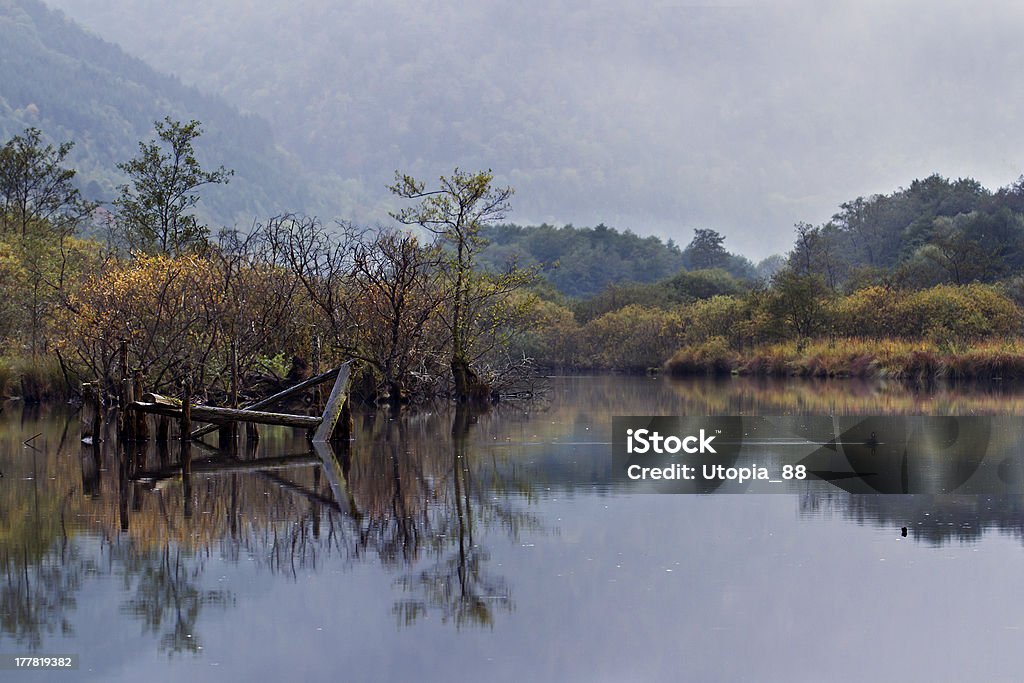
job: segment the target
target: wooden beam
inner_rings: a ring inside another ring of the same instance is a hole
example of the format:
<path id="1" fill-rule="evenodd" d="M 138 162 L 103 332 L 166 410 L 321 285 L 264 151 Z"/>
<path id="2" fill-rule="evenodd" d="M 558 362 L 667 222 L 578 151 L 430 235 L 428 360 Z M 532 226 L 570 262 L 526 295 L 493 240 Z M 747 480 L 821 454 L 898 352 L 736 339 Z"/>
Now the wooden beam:
<path id="1" fill-rule="evenodd" d="M 336 367 L 326 372 L 301 382 L 271 396 L 254 402 L 246 403 L 238 409 L 242 410 L 255 410 L 268 407 L 284 400 L 312 387 L 335 378 L 341 367 Z M 192 431 L 191 438 L 197 439 L 216 430 L 217 425 L 209 425 Z"/>
<path id="2" fill-rule="evenodd" d="M 190 409 L 190 417 L 194 420 L 219 424 L 239 421 L 305 428 L 310 429 L 318 427 L 322 421 L 322 417 L 294 415 L 248 410 L 197 405 L 192 405 Z M 143 412 L 179 418 L 182 414 L 182 408 L 155 403 L 141 402 L 134 402 L 129 404 L 129 408 Z"/>
<path id="3" fill-rule="evenodd" d="M 351 361 L 340 366 L 338 375 L 327 403 L 321 420 L 312 438 L 313 443 L 330 441 L 348 398 L 348 389 Z"/>

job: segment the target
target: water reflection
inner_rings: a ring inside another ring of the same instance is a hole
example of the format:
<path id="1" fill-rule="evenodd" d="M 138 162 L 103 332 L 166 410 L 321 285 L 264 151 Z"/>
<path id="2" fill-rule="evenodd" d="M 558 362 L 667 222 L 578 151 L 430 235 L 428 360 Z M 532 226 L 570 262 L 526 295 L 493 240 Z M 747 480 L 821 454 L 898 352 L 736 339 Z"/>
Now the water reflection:
<path id="1" fill-rule="evenodd" d="M 906 526 L 910 538 L 936 546 L 943 546 L 954 542 L 971 543 L 979 541 L 988 530 L 995 530 L 1024 542 L 1024 496 L 1017 495 L 1003 496 L 913 495 L 863 495 L 808 493 L 800 497 L 799 511 L 802 517 L 825 517 L 838 516 L 853 523 L 891 529 L 898 534 Z"/>
<path id="2" fill-rule="evenodd" d="M 538 567 L 526 579 L 522 565 L 498 561 L 525 540 L 558 546 L 560 519 L 549 509 L 556 498 L 623 500 L 611 477 L 611 421 L 615 415 L 772 414 L 1022 414 L 1024 394 L 1012 387 L 906 389 L 898 385 L 729 379 L 674 382 L 658 378 L 560 378 L 547 405 L 509 405 L 481 415 L 454 406 L 393 416 L 385 413 L 358 416 L 354 443 L 336 451 L 310 452 L 301 435 L 282 429 L 266 429 L 258 442 L 243 441 L 235 454 L 191 446 L 185 468 L 179 446 L 121 449 L 110 431 L 94 444 L 79 443 L 77 416 L 61 408 L 24 409 L 9 403 L 0 419 L 0 631 L 0 639 L 37 651 L 58 638 L 75 639 L 79 605 L 97 595 L 114 595 L 123 621 L 109 628 L 142 634 L 157 651 L 170 655 L 203 653 L 216 628 L 242 607 L 239 592 L 244 582 L 225 580 L 224 564 L 237 568 L 240 576 L 296 583 L 315 574 L 370 566 L 385 575 L 391 590 L 384 613 L 404 632 L 438 622 L 449 628 L 488 631 L 525 614 L 522 595 L 545 580 Z M 1021 497 L 858 496 L 837 492 L 806 492 L 785 501 L 806 521 L 834 519 L 899 532 L 907 526 L 910 539 L 932 545 L 978 541 L 991 528 L 1024 540 L 1024 507 Z M 594 549 L 595 560 L 621 564 L 621 550 L 613 539 Z M 1013 461 L 992 476 L 1018 477 Z"/>
<path id="3" fill-rule="evenodd" d="M 161 549 L 138 550 L 127 546 L 116 545 L 111 548 L 110 559 L 118 564 L 128 597 L 121 606 L 121 612 L 132 617 L 141 623 L 143 633 L 158 636 L 160 650 L 171 654 L 185 652 L 198 653 L 202 648 L 202 640 L 196 626 L 203 609 L 230 607 L 235 597 L 227 590 L 207 590 L 201 587 L 201 578 L 204 571 L 202 556 L 168 544 Z"/>
<path id="4" fill-rule="evenodd" d="M 520 470 L 474 455 L 469 436 L 481 418 L 461 406 L 457 410 L 395 416 L 363 415 L 355 443 L 313 452 L 301 448 L 304 440 L 286 430 L 268 430 L 258 442 L 245 442 L 238 454 L 185 445 L 174 459 L 166 447 L 118 445 L 111 425 L 96 443 L 69 444 L 73 415 L 43 416 L 22 412 L 20 424 L 5 423 L 3 461 L 8 484 L 0 493 L 0 565 L 8 578 L 0 593 L 3 632 L 21 644 L 38 649 L 47 634 L 71 632 L 69 617 L 87 576 L 117 576 L 124 596 L 120 612 L 140 623 L 142 632 L 157 637 L 162 652 L 200 652 L 203 610 L 230 608 L 236 599 L 229 590 L 211 589 L 205 561 L 213 553 L 232 562 L 249 562 L 276 575 L 294 578 L 332 562 L 347 564 L 374 559 L 396 573 L 395 584 L 403 594 L 392 610 L 404 627 L 433 612 L 457 626 L 492 625 L 496 614 L 513 608 L 510 584 L 489 566 L 485 535 L 495 529 L 515 539 L 523 528 L 539 529 L 541 525 L 508 494 L 529 487 Z M 44 444 L 27 460 L 14 443 L 33 429 L 45 430 Z"/>

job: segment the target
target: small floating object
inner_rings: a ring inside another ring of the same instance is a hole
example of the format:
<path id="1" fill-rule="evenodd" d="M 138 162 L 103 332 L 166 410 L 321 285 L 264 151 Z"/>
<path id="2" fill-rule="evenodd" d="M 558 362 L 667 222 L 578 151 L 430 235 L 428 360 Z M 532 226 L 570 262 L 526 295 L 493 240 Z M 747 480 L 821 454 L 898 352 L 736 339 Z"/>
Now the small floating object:
<path id="1" fill-rule="evenodd" d="M 901 530 L 901 536 L 903 537 L 907 537 L 908 533 L 908 528 L 904 526 Z"/>

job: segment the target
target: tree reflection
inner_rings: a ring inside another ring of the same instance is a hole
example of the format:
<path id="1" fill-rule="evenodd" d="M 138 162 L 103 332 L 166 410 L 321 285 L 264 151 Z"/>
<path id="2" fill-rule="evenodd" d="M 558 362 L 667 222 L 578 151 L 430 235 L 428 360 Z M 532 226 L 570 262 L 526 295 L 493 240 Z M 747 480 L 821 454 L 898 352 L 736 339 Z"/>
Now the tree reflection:
<path id="1" fill-rule="evenodd" d="M 966 543 L 977 542 L 984 536 L 986 529 L 995 528 L 1024 542 L 1024 497 L 1017 495 L 995 496 L 917 494 L 913 495 L 860 495 L 831 493 L 804 493 L 800 500 L 800 513 L 807 517 L 838 515 L 857 524 L 891 528 L 898 531 L 907 526 L 909 535 L 914 540 L 937 546 L 953 542 Z"/>
<path id="2" fill-rule="evenodd" d="M 59 548 L 34 561 L 30 559 L 26 548 L 16 557 L 5 551 L 0 553 L 0 565 L 3 569 L 3 577 L 0 581 L 0 629 L 20 644 L 36 651 L 42 644 L 44 636 L 53 634 L 70 635 L 74 632 L 67 614 L 76 608 L 76 595 L 82 585 L 83 576 L 96 570 L 95 563 L 83 557 L 73 544 L 62 544 Z"/>
<path id="3" fill-rule="evenodd" d="M 422 597 L 400 600 L 393 609 L 401 624 L 409 626 L 432 609 L 439 611 L 443 622 L 454 622 L 457 627 L 468 625 L 493 625 L 495 607 L 509 612 L 512 608 L 511 592 L 504 578 L 489 575 L 487 569 L 488 553 L 474 541 L 474 528 L 478 513 L 473 512 L 493 505 L 481 496 L 476 484 L 468 444 L 469 431 L 477 416 L 468 405 L 459 403 L 455 413 L 451 433 L 451 460 L 446 479 L 451 481 L 450 496 L 443 496 L 442 533 L 433 535 L 432 564 L 426 570 L 399 578 L 398 585 L 407 593 L 418 594 Z"/>
<path id="4" fill-rule="evenodd" d="M 159 634 L 160 650 L 171 654 L 183 652 L 198 653 L 203 647 L 196 627 L 202 608 L 212 606 L 225 608 L 234 604 L 234 597 L 227 591 L 201 589 L 200 582 L 204 565 L 194 554 L 184 554 L 182 550 L 168 546 L 159 551 L 136 552 L 133 548 L 118 549 L 114 554 L 123 565 L 125 589 L 134 595 L 123 604 L 121 611 L 142 621 L 144 633 Z"/>
<path id="5" fill-rule="evenodd" d="M 236 603 L 233 593 L 209 587 L 208 560 L 251 564 L 292 580 L 327 565 L 350 564 L 374 558 L 397 575 L 395 586 L 404 596 L 392 606 L 401 624 L 412 625 L 421 614 L 436 613 L 457 627 L 493 624 L 499 613 L 512 609 L 511 591 L 505 578 L 494 574 L 485 543 L 495 531 L 516 539 L 522 529 L 539 528 L 538 521 L 515 506 L 530 487 L 529 472 L 473 448 L 471 434 L 480 434 L 476 416 L 463 407 L 459 410 L 366 416 L 354 442 L 326 455 L 303 452 L 284 455 L 303 438 L 270 433 L 238 454 L 195 447 L 188 467 L 183 468 L 176 448 L 121 446 L 111 432 L 82 448 L 58 430 L 39 440 L 40 450 L 30 461 L 20 454 L 24 432 L 40 429 L 31 420 L 14 432 L 0 432 L 0 460 L 18 486 L 0 490 L 0 634 L 32 648 L 46 648 L 50 637 L 70 633 L 79 592 L 92 576 L 111 575 L 121 578 L 120 613 L 136 621 L 168 655 L 202 650 L 202 621 L 210 609 L 229 609 Z M 73 448 L 77 458 L 62 457 L 65 448 Z"/>

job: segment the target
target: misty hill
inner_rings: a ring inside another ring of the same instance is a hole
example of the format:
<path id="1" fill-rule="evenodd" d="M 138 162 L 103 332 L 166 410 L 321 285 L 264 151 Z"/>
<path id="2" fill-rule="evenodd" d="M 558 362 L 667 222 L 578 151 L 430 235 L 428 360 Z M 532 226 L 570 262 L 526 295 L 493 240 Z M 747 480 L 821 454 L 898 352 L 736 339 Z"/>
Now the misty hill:
<path id="1" fill-rule="evenodd" d="M 517 188 L 514 219 L 520 223 L 608 224 L 685 241 L 697 226 L 728 234 L 733 248 L 755 259 L 788 248 L 793 223 L 825 221 L 843 199 L 885 191 L 903 180 L 932 174 L 969 175 L 992 187 L 1019 176 L 1024 95 L 1008 86 L 1024 68 L 1024 14 L 1007 6 L 979 13 L 959 3 L 677 2 L 654 0 L 639 7 L 611 0 L 553 2 L 441 1 L 425 5 L 404 0 L 278 3 L 190 0 L 49 0 L 94 31 L 154 65 L 269 120 L 280 143 L 312 168 L 345 177 L 345 196 L 378 206 L 395 169 L 429 180 L 454 169 L 494 169 L 499 183 Z M 383 210 L 366 214 L 383 220 Z"/>
<path id="2" fill-rule="evenodd" d="M 286 210 L 325 211 L 325 203 L 317 200 L 318 190 L 309 188 L 295 162 L 274 145 L 270 124 L 258 116 L 242 114 L 219 98 L 205 95 L 156 70 L 83 29 L 35 0 L 0 0 L 0 139 L 5 141 L 30 126 L 39 128 L 50 142 L 74 141 L 75 145 L 71 159 L 84 193 L 89 199 L 110 200 L 122 179 L 115 165 L 136 155 L 139 141 L 153 138 L 153 123 L 167 115 L 182 120 L 199 119 L 206 132 L 196 145 L 200 162 L 212 168 L 222 164 L 237 171 L 228 186 L 209 188 L 204 194 L 204 209 L 209 219 L 222 224 L 247 226 L 253 219 Z"/>
<path id="3" fill-rule="evenodd" d="M 281 144 L 312 169 L 346 178 L 346 191 L 361 205 L 350 217 L 363 220 L 384 217 L 385 187 L 396 169 L 429 180 L 454 169 L 494 169 L 498 183 L 516 188 L 515 219 L 519 222 L 606 224 L 628 227 L 641 234 L 684 235 L 705 224 L 738 237 L 736 226 L 720 221 L 721 210 L 747 206 L 733 190 L 713 193 L 708 169 L 723 163 L 761 183 L 758 166 L 742 166 L 735 155 L 736 138 L 708 129 L 724 110 L 735 110 L 751 97 L 733 88 L 723 93 L 716 83 L 728 81 L 736 64 L 706 61 L 718 42 L 734 43 L 731 23 L 751 24 L 742 13 L 650 3 L 642 12 L 610 0 L 573 7 L 549 3 L 440 2 L 426 6 L 401 0 L 341 3 L 322 0 L 293 3 L 186 0 L 170 3 L 117 0 L 52 0 L 53 5 L 161 69 L 269 119 Z M 783 218 L 756 213 L 742 223 L 744 230 L 775 226 L 774 243 L 754 242 L 761 256 L 783 247 L 787 228 L 804 214 L 790 212 Z M 697 142 L 722 148 L 693 151 Z M 734 47 L 756 61 L 741 44 Z"/>

